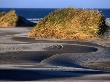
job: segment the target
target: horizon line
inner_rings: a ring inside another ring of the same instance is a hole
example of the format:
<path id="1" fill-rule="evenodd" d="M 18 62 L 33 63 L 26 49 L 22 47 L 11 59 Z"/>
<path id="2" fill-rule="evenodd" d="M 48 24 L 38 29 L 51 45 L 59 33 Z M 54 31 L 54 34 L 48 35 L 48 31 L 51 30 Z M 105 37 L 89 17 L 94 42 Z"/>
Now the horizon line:
<path id="1" fill-rule="evenodd" d="M 61 7 L 64 8 L 73 8 L 86 9 L 110 9 L 110 8 L 86 8 L 74 7 Z M 0 10 L 1 8 L 5 8 L 9 9 L 7 8 L 14 9 L 12 8 L 17 9 L 24 9 L 22 8 L 27 9 L 28 9 L 30 8 L 26 7 L 1 7 Z M 41 7 L 37 8 L 33 8 L 35 7 L 31 8 L 30 9 L 60 9 L 62 8 L 56 8 L 58 7 L 54 8 L 42 8 L 44 7 L 40 8 Z"/>

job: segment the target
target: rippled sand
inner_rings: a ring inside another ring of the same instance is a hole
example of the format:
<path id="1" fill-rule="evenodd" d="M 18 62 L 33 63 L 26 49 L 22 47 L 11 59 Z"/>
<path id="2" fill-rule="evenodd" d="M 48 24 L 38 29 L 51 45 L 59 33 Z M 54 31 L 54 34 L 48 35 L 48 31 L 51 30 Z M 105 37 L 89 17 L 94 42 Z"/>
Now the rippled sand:
<path id="1" fill-rule="evenodd" d="M 92 41 L 84 42 L 74 41 L 70 41 L 62 40 L 64 41 L 58 40 L 46 40 L 48 39 L 36 40 L 31 38 L 27 38 L 27 32 L 28 32 L 32 29 L 30 28 L 16 27 L 18 28 L 0 28 L 0 81 L 47 81 L 63 81 L 82 80 L 110 80 L 110 54 L 109 41 Z"/>

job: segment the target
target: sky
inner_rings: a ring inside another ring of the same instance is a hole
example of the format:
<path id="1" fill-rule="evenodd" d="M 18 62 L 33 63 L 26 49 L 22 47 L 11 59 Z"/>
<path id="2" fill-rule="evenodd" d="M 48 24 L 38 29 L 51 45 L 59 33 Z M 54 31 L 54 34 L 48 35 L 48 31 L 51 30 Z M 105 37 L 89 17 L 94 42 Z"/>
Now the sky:
<path id="1" fill-rule="evenodd" d="M 82 8 L 110 8 L 110 0 L 0 0 L 0 8 L 65 8 L 69 7 Z"/>

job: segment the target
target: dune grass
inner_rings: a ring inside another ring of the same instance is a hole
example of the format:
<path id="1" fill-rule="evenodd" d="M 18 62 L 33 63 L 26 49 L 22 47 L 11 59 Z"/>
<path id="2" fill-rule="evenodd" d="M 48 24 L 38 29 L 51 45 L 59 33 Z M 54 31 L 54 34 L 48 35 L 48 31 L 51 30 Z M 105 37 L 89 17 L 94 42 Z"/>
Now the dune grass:
<path id="1" fill-rule="evenodd" d="M 17 14 L 15 11 L 16 10 L 12 10 L 8 12 L 1 12 L 0 15 L 0 27 L 4 27 L 2 28 L 6 27 L 4 28 L 11 27 L 28 27 L 35 26 L 35 23 L 34 23 L 30 21 L 29 21 L 23 17 L 18 15 Z"/>
<path id="2" fill-rule="evenodd" d="M 96 38 L 103 34 L 105 31 L 106 27 L 104 27 L 105 18 L 104 17 L 98 10 L 88 10 L 78 9 L 70 8 L 66 8 L 64 9 L 60 9 L 56 10 L 53 12 L 52 12 L 36 25 L 29 34 L 29 37 L 36 38 L 47 38 L 64 39 L 75 39 L 80 40 L 78 39 L 82 40 Z"/>
<path id="3" fill-rule="evenodd" d="M 0 27 L 15 27 L 16 25 L 17 19 L 18 21 L 18 16 L 17 16 L 15 11 L 13 10 L 11 11 L 9 11 L 9 12 L 5 14 L 0 17 Z"/>

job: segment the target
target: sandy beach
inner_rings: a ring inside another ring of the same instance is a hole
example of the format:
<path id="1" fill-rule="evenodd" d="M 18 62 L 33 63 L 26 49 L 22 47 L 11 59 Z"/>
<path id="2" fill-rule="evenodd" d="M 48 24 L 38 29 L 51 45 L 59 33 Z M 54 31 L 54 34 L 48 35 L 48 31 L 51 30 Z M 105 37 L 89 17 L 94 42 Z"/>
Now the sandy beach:
<path id="1" fill-rule="evenodd" d="M 14 28 L 0 28 L 0 81 L 66 81 L 64 82 L 75 80 L 110 80 L 110 47 L 109 41 L 100 42 L 96 41 L 86 41 L 88 42 L 80 41 L 76 41 L 58 40 L 52 39 L 54 40 L 46 39 L 36 39 L 28 38 L 27 33 L 33 28 L 29 27 L 18 27 Z"/>

